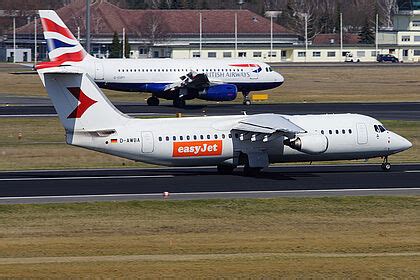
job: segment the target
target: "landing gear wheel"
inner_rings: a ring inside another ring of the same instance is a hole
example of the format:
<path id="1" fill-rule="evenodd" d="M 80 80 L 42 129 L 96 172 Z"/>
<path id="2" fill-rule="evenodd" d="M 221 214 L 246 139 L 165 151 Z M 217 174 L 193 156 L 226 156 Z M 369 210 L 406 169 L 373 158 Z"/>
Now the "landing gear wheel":
<path id="1" fill-rule="evenodd" d="M 176 107 L 181 108 L 185 107 L 186 103 L 185 100 L 181 99 L 174 99 L 173 102 L 173 106 Z"/>
<path id="2" fill-rule="evenodd" d="M 251 101 L 249 96 L 250 94 L 251 93 L 247 91 L 243 91 L 242 93 L 244 98 L 243 103 L 243 104 L 248 106 L 251 105 Z"/>
<path id="3" fill-rule="evenodd" d="M 235 167 L 234 166 L 224 165 L 218 165 L 217 168 L 217 172 L 222 175 L 228 175 L 232 174 Z"/>
<path id="4" fill-rule="evenodd" d="M 149 97 L 147 100 L 148 107 L 149 106 L 158 106 L 159 104 L 159 99 L 157 97 L 151 96 L 153 97 Z"/>
<path id="5" fill-rule="evenodd" d="M 386 156 L 384 159 L 384 161 L 381 166 L 382 170 L 386 171 L 390 171 L 391 169 L 391 165 L 388 161 L 388 157 Z"/>
<path id="6" fill-rule="evenodd" d="M 391 164 L 389 163 L 382 163 L 381 168 L 385 171 L 390 171 L 391 169 Z"/>
<path id="7" fill-rule="evenodd" d="M 244 168 L 244 175 L 248 177 L 254 177 L 258 175 L 262 169 L 263 168 L 256 167 L 258 168 L 252 167 L 247 166 L 249 165 L 245 165 Z"/>

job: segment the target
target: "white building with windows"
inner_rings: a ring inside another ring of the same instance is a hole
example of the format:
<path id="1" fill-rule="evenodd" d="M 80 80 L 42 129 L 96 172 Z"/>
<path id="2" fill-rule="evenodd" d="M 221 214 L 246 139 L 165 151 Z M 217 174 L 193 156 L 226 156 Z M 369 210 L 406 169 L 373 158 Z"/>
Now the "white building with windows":
<path id="1" fill-rule="evenodd" d="M 250 11 L 243 10 L 127 10 L 119 8 L 106 1 L 97 1 L 92 4 L 92 54 L 101 58 L 108 57 L 114 32 L 120 33 L 125 29 L 131 46 L 130 57 L 138 59 L 153 58 L 244 58 L 259 60 L 269 63 L 295 62 L 300 63 L 357 61 L 364 62 L 375 62 L 378 54 L 393 54 L 402 62 L 420 62 L 420 0 L 398 0 L 400 9 L 394 18 L 394 29 L 380 31 L 378 35 L 378 44 L 360 44 L 358 34 L 343 34 L 343 45 L 339 34 L 320 34 L 310 41 L 307 50 L 303 38 L 280 25 L 274 23 L 271 37 L 271 21 Z M 85 0 L 76 0 L 57 11 L 74 35 L 81 31 L 81 43 L 84 43 L 83 9 Z M 17 43 L 20 48 L 30 48 L 33 52 L 27 52 L 28 62 L 34 52 L 34 22 L 17 29 Z M 40 60 L 47 59 L 47 47 L 42 35 L 42 28 L 39 20 L 37 20 L 38 43 L 37 50 Z M 10 49 L 13 43 L 11 34 L 5 36 L 4 42 L 5 48 Z M 200 34 L 200 17 L 202 29 Z M 158 34 L 151 34 L 152 30 Z"/>

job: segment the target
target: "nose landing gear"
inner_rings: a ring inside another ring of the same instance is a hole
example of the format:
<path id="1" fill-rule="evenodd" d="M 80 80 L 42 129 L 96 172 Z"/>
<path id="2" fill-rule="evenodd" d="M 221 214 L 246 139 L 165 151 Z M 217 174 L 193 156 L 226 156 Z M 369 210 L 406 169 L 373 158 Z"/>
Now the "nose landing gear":
<path id="1" fill-rule="evenodd" d="M 250 94 L 250 92 L 244 92 L 246 91 L 242 92 L 244 98 L 243 105 L 247 105 L 247 106 L 251 105 Z"/>
<path id="2" fill-rule="evenodd" d="M 386 171 L 390 171 L 391 169 L 391 165 L 388 161 L 388 156 L 387 156 L 383 158 L 385 159 L 384 160 L 382 164 L 381 165 L 382 170 Z"/>

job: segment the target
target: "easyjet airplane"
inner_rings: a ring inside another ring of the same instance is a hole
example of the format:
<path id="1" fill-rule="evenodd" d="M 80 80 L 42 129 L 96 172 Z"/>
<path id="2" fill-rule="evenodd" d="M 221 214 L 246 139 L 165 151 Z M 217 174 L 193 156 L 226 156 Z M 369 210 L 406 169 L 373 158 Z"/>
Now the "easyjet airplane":
<path id="1" fill-rule="evenodd" d="M 383 170 L 389 170 L 391 166 L 388 161 L 388 156 L 405 150 L 411 147 L 411 143 L 404 138 L 388 130 L 377 120 L 367 116 L 355 114 L 295 115 L 266 114 L 225 116 L 152 119 L 135 119 L 123 114 L 114 107 L 97 86 L 92 78 L 78 68 L 70 66 L 61 66 L 37 70 L 52 101 L 66 132 L 67 143 L 73 145 L 137 161 L 169 166 L 217 166 L 220 173 L 231 173 L 238 165 L 244 165 L 245 175 L 254 175 L 271 163 L 286 162 L 321 161 L 363 159 L 384 157 Z"/>
<path id="2" fill-rule="evenodd" d="M 217 101 L 231 101 L 236 98 L 238 92 L 242 92 L 244 99 L 244 104 L 251 105 L 249 94 L 252 91 L 266 90 L 278 87 L 284 82 L 284 78 L 278 73 L 274 71 L 266 63 L 243 59 L 111 59 L 97 59 L 87 53 L 55 12 L 51 10 L 41 10 L 39 12 L 48 46 L 50 62 L 37 64 L 36 68 L 41 69 L 47 67 L 63 65 L 70 65 L 79 67 L 89 74 L 100 87 L 119 91 L 148 92 L 153 95 L 146 101 L 148 105 L 157 106 L 160 98 L 172 100 L 175 106 L 185 106 L 185 100 L 197 98 L 204 100 Z"/>

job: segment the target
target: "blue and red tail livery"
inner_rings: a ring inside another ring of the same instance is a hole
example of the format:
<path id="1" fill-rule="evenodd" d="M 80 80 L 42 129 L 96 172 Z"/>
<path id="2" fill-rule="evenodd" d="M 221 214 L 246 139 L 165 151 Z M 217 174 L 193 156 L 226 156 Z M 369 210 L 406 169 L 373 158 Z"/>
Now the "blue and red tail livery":
<path id="1" fill-rule="evenodd" d="M 37 69 L 59 66 L 66 62 L 79 62 L 84 60 L 87 55 L 86 52 L 68 28 L 54 11 L 42 10 L 39 12 L 44 32 L 44 36 L 47 42 L 49 54 L 50 62 L 45 63 L 41 63 L 36 66 Z"/>

